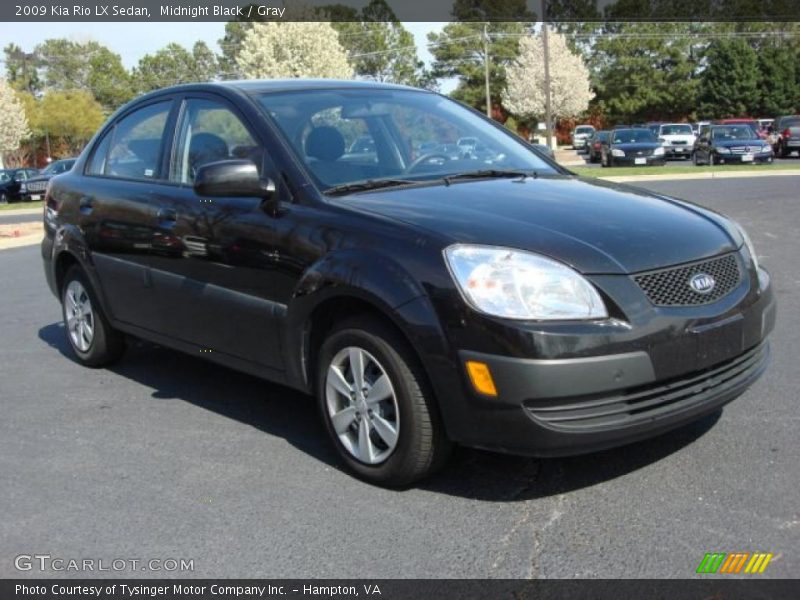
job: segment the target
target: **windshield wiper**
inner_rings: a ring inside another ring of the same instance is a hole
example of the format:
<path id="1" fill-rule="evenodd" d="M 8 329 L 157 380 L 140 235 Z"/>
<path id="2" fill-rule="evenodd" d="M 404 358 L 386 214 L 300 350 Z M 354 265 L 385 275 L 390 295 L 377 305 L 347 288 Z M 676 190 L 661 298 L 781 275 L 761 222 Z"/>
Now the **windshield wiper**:
<path id="1" fill-rule="evenodd" d="M 419 180 L 398 179 L 368 179 L 370 180 L 361 181 L 334 186 L 324 190 L 324 194 L 335 195 L 344 194 L 354 192 L 371 190 L 383 188 L 404 186 L 409 185 L 417 185 L 421 183 Z"/>
<path id="2" fill-rule="evenodd" d="M 472 179 L 491 178 L 518 178 L 537 177 L 537 172 L 533 171 L 504 169 L 485 169 L 454 174 L 443 177 L 443 181 L 448 185 L 455 181 Z"/>

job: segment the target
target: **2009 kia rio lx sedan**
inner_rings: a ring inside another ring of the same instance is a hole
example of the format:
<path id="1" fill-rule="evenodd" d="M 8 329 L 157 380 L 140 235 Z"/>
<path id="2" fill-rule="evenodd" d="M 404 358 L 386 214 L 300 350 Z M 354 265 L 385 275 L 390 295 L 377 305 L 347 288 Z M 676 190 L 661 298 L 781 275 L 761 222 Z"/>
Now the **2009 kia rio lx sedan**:
<path id="1" fill-rule="evenodd" d="M 71 172 L 53 179 L 47 192 L 42 250 L 48 284 L 61 301 L 67 338 L 79 362 L 91 367 L 106 365 L 122 356 L 125 333 L 177 349 L 316 395 L 324 425 L 341 459 L 362 478 L 383 485 L 408 485 L 442 466 L 453 443 L 537 456 L 588 452 L 654 436 L 697 419 L 737 397 L 765 371 L 776 310 L 769 278 L 743 229 L 725 217 L 685 201 L 573 176 L 500 126 L 440 94 L 375 83 L 295 80 L 193 85 L 159 90 L 136 100 L 113 115 L 88 146 Z M 480 151 L 452 151 L 468 137 Z"/>

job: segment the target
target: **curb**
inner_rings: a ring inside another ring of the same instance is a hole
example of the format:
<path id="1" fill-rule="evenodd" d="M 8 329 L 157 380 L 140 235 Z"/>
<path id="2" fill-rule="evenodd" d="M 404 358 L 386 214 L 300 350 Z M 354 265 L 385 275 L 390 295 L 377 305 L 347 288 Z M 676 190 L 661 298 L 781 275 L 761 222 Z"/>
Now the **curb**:
<path id="1" fill-rule="evenodd" d="M 780 170 L 750 171 L 708 172 L 680 174 L 669 174 L 659 175 L 659 174 L 616 176 L 603 176 L 581 175 L 583 177 L 592 177 L 618 183 L 654 181 L 665 180 L 695 180 L 718 179 L 749 178 L 779 176 L 793 176 L 800 177 L 800 169 L 795 170 Z"/>
<path id="2" fill-rule="evenodd" d="M 20 215 L 40 215 L 44 212 L 42 206 L 37 208 L 30 208 L 12 209 L 0 211 L 0 218 L 5 215 L 11 216 Z"/>
<path id="3" fill-rule="evenodd" d="M 26 246 L 37 245 L 41 243 L 43 236 L 39 234 L 32 235 L 16 238 L 9 238 L 0 240 L 0 252 L 7 249 L 17 248 Z"/>

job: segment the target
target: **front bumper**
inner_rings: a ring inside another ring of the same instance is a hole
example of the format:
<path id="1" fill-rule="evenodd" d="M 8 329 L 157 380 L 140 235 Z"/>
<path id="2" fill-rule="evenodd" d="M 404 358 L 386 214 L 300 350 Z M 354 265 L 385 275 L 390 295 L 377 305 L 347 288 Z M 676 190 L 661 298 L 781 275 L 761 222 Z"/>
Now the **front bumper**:
<path id="1" fill-rule="evenodd" d="M 743 158 L 747 155 L 741 154 L 727 154 L 715 152 L 716 161 L 720 164 L 761 164 L 773 162 L 774 154 L 771 152 L 759 153 L 751 154 L 749 159 Z"/>
<path id="2" fill-rule="evenodd" d="M 664 146 L 665 156 L 671 158 L 691 158 L 692 152 L 692 146 L 686 145 L 679 145 L 675 146 Z"/>
<path id="3" fill-rule="evenodd" d="M 664 154 L 659 156 L 646 156 L 648 157 L 632 156 L 618 157 L 612 156 L 611 158 L 613 166 L 661 166 L 665 165 L 665 158 Z M 644 164 L 636 161 L 645 158 Z"/>
<path id="4" fill-rule="evenodd" d="M 652 322 L 646 334 L 633 342 L 637 332 L 620 330 L 619 334 L 605 335 L 606 353 L 598 352 L 602 347 L 595 348 L 590 355 L 567 358 L 531 358 L 465 350 L 458 352 L 462 366 L 468 360 L 485 363 L 492 374 L 497 391 L 497 397 L 482 396 L 471 389 L 467 400 L 472 426 L 461 430 L 458 441 L 467 445 L 532 456 L 559 456 L 591 452 L 649 438 L 689 423 L 720 408 L 744 392 L 765 370 L 769 361 L 769 334 L 775 326 L 776 306 L 768 275 L 763 271 L 760 289 L 741 293 L 736 304 L 713 318 L 707 306 L 703 311 L 710 317 L 701 319 L 680 317 L 681 309 L 670 309 Z M 567 336 L 550 336 L 549 344 L 564 346 L 576 343 Z"/>

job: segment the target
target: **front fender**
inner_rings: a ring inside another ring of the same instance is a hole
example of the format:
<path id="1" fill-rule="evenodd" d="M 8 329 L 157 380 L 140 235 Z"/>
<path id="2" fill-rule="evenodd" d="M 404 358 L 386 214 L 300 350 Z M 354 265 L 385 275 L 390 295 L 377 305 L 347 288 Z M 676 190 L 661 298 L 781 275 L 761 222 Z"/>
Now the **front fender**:
<path id="1" fill-rule="evenodd" d="M 311 387 L 305 364 L 308 352 L 310 318 L 317 308 L 330 301 L 351 298 L 368 304 L 388 318 L 413 342 L 414 335 L 411 324 L 404 322 L 397 309 L 415 299 L 425 295 L 425 289 L 398 262 L 385 254 L 354 249 L 343 249 L 326 255 L 307 269 L 295 288 L 287 310 L 282 337 L 288 379 L 297 387 L 309 391 Z"/>

